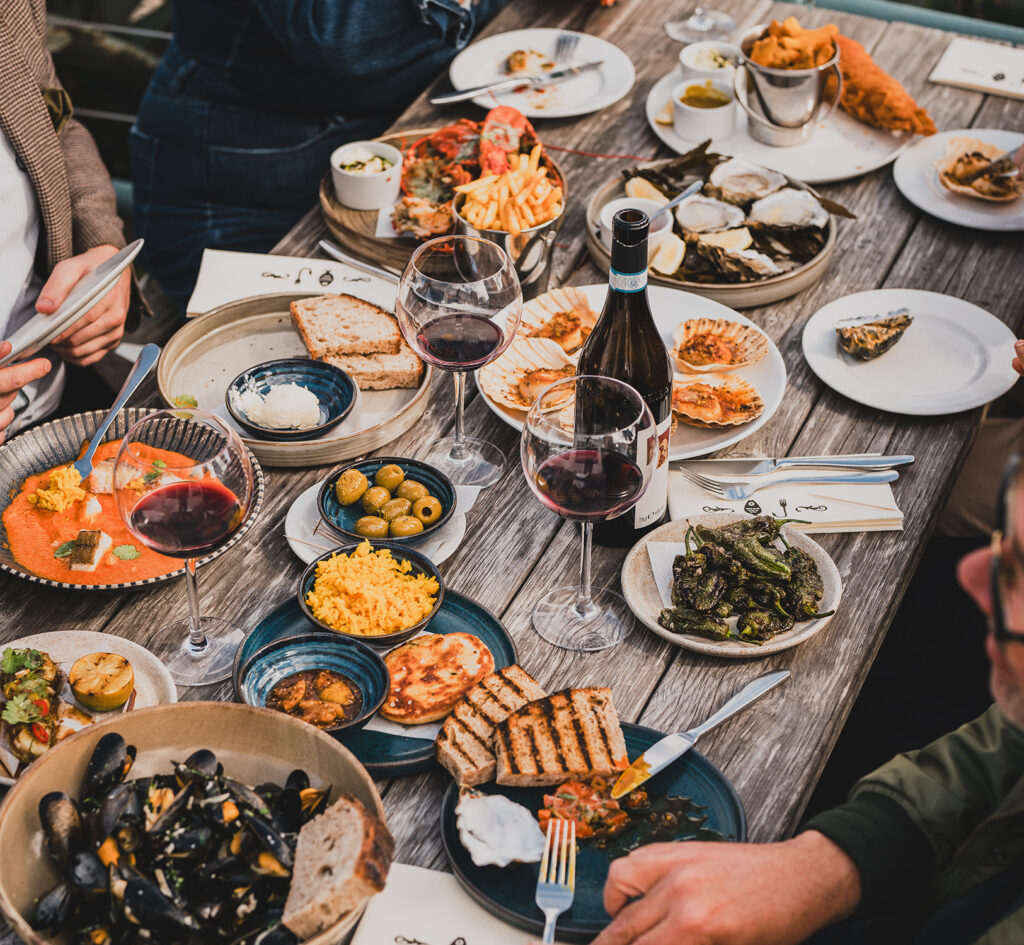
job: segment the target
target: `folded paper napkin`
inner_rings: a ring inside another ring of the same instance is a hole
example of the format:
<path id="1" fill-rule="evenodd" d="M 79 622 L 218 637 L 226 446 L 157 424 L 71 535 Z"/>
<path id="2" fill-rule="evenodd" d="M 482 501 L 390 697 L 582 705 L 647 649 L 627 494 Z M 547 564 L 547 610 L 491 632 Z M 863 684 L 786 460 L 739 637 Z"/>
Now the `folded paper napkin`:
<path id="1" fill-rule="evenodd" d="M 957 37 L 952 39 L 930 76 L 929 81 L 1024 100 L 1024 49 L 973 39 Z"/>
<path id="2" fill-rule="evenodd" d="M 393 312 L 397 286 L 338 262 L 324 259 L 235 252 L 205 249 L 195 288 L 186 308 L 189 317 L 203 314 L 225 303 L 257 295 L 285 293 L 308 294 L 351 294 Z"/>
<path id="3" fill-rule="evenodd" d="M 798 526 L 804 532 L 842 532 L 903 530 L 903 513 L 898 509 L 890 484 L 831 484 L 799 483 L 783 485 L 768 485 L 746 500 L 730 501 L 719 499 L 687 479 L 678 470 L 671 470 L 669 476 L 669 510 L 672 521 L 701 513 L 734 512 L 738 514 L 773 514 L 778 516 L 806 520 L 810 524 Z"/>
<path id="4" fill-rule="evenodd" d="M 453 875 L 402 864 L 393 864 L 390 870 L 385 889 L 371 899 L 350 945 L 479 945 L 524 945 L 532 938 L 539 939 L 539 935 L 532 936 L 505 923 L 484 910 L 462 888 Z"/>

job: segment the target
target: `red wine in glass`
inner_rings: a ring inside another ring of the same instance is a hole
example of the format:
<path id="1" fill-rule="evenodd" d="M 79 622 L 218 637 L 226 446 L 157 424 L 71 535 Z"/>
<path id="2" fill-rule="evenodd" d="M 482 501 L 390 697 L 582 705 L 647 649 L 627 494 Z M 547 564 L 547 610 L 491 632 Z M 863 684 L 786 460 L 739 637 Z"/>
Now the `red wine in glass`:
<path id="1" fill-rule="evenodd" d="M 215 550 L 235 531 L 242 521 L 242 507 L 235 493 L 214 478 L 176 482 L 156 488 L 142 496 L 131 512 L 130 527 L 145 539 L 150 547 L 168 556 L 187 558 L 200 558 Z"/>
<path id="2" fill-rule="evenodd" d="M 500 326 L 487 315 L 455 313 L 443 315 L 425 324 L 416 334 L 417 348 L 425 359 L 444 369 L 472 370 L 490 362 L 504 343 L 504 334 Z"/>
<path id="3" fill-rule="evenodd" d="M 605 519 L 630 506 L 634 498 L 643 487 L 643 474 L 639 467 L 628 458 L 614 451 L 593 449 L 575 449 L 552 457 L 544 462 L 537 471 L 537 483 L 542 501 L 565 518 L 581 521 L 589 519 Z"/>

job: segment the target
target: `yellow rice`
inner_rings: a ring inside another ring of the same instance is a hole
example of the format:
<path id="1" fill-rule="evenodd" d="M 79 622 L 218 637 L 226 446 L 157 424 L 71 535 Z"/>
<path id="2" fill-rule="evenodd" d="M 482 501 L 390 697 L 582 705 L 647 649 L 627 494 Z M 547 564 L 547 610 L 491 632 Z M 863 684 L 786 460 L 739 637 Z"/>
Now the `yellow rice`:
<path id="1" fill-rule="evenodd" d="M 335 554 L 317 565 L 313 587 L 306 595 L 306 602 L 315 617 L 331 628 L 344 633 L 368 636 L 394 633 L 408 628 L 427 616 L 433 608 L 439 587 L 436 579 L 421 573 L 411 574 L 412 564 L 408 561 L 396 561 L 388 549 L 373 551 L 369 541 L 365 541 L 350 554 Z"/>

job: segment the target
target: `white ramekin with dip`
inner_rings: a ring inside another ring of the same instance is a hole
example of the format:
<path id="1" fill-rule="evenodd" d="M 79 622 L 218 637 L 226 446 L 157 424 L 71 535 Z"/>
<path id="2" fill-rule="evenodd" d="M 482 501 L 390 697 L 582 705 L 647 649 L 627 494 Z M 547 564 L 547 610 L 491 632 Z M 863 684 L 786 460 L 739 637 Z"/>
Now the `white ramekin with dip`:
<path id="1" fill-rule="evenodd" d="M 741 59 L 741 51 L 739 47 L 727 42 L 719 41 L 703 41 L 684 46 L 679 53 L 680 68 L 684 79 L 707 78 L 731 82 L 735 68 Z"/>
<path id="2" fill-rule="evenodd" d="M 355 141 L 337 148 L 332 154 L 330 160 L 332 178 L 337 198 L 344 206 L 358 210 L 377 210 L 394 205 L 399 196 L 402 166 L 402 154 L 397 148 L 381 142 L 371 141 Z"/>
<path id="3" fill-rule="evenodd" d="M 690 141 L 701 141 L 709 138 L 713 140 L 725 140 L 733 134 L 736 110 L 731 84 L 715 80 L 687 80 L 674 87 L 672 101 L 674 130 L 682 139 Z"/>

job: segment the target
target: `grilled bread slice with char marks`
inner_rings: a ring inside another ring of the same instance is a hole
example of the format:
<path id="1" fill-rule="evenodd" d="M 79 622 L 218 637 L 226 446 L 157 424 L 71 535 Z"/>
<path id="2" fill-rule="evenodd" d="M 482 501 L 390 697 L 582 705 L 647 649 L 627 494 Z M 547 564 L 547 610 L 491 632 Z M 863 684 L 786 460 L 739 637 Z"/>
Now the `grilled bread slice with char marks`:
<path id="1" fill-rule="evenodd" d="M 516 664 L 495 671 L 468 691 L 445 721 L 436 741 L 436 752 L 438 760 L 453 776 L 460 787 L 474 786 L 494 779 L 497 762 L 492 748 L 495 726 L 528 702 L 543 698 L 546 694 L 531 676 Z"/>
<path id="2" fill-rule="evenodd" d="M 612 775 L 628 767 L 627 750 L 609 688 L 584 688 L 565 690 L 523 706 L 496 727 L 494 741 L 497 764 L 497 783 L 510 786 L 533 787 L 554 785 L 570 780 Z"/>

